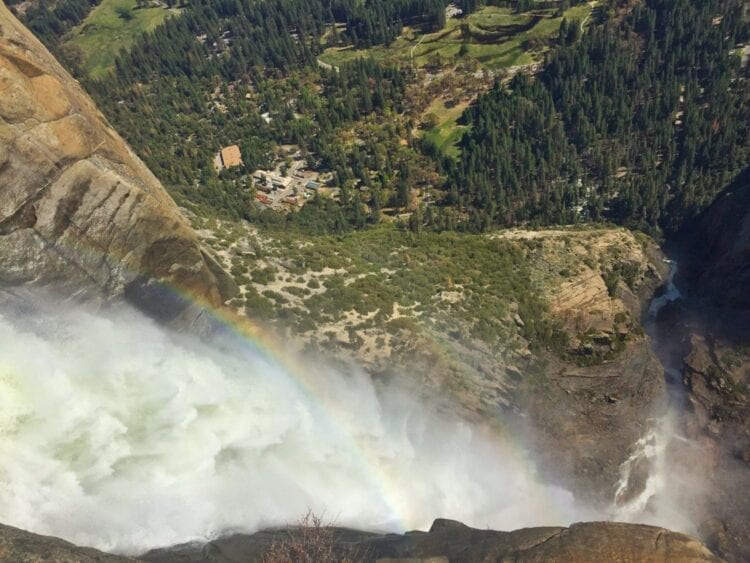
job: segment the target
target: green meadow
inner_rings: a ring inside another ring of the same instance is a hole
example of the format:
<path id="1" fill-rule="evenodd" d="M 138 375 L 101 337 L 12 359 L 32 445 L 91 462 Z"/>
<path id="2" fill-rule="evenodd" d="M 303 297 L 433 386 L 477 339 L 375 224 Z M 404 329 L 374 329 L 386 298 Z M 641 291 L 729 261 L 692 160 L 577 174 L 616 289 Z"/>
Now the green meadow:
<path id="1" fill-rule="evenodd" d="M 538 10 L 522 14 L 513 13 L 510 8 L 487 6 L 464 18 L 449 19 L 444 29 L 430 34 L 422 34 L 412 28 L 405 28 L 401 36 L 390 45 L 361 50 L 345 47 L 328 49 L 320 58 L 322 62 L 336 66 L 361 57 L 371 57 L 377 60 L 406 63 L 411 62 L 418 67 L 424 67 L 435 61 L 438 57 L 444 61 L 463 58 L 475 58 L 483 68 L 498 69 L 533 63 L 547 48 L 545 44 L 557 34 L 562 17 L 555 17 L 555 10 Z M 570 21 L 584 21 L 591 12 L 592 4 L 583 4 L 567 10 L 563 16 Z"/>
<path id="2" fill-rule="evenodd" d="M 128 49 L 143 32 L 151 31 L 164 21 L 171 14 L 177 14 L 179 10 L 170 10 L 162 6 L 138 8 L 135 0 L 103 0 L 88 16 L 81 24 L 72 30 L 68 42 L 80 48 L 83 54 L 85 70 L 93 77 L 101 78 L 112 68 L 116 56 L 121 48 Z"/>
<path id="3" fill-rule="evenodd" d="M 457 145 L 467 128 L 457 123 L 461 116 L 468 106 L 466 103 L 458 104 L 452 107 L 446 107 L 445 102 L 441 97 L 432 103 L 427 109 L 425 113 L 428 115 L 433 113 L 437 118 L 437 125 L 424 133 L 424 138 L 435 144 L 443 153 L 456 158 L 460 155 Z"/>

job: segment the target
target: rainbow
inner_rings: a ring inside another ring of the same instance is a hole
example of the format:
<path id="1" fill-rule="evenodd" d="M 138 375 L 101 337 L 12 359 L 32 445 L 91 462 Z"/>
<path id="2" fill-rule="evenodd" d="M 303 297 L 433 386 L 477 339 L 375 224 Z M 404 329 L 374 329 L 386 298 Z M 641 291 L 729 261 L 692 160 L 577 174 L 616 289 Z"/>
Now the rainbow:
<path id="1" fill-rule="evenodd" d="M 380 523 L 384 531 L 407 532 L 410 528 L 410 523 L 425 517 L 452 516 L 448 514 L 425 515 L 417 513 L 420 507 L 409 506 L 408 499 L 402 496 L 403 487 L 398 485 L 393 467 L 382 462 L 374 452 L 345 431 L 345 419 L 351 416 L 351 405 L 341 405 L 331 399 L 319 377 L 314 377 L 310 368 L 297 355 L 286 350 L 275 336 L 251 320 L 233 311 L 227 305 L 215 306 L 204 297 L 168 281 L 158 280 L 157 294 L 161 293 L 166 300 L 177 300 L 186 305 L 197 307 L 217 335 L 227 335 L 239 345 L 239 349 L 284 375 L 288 382 L 306 398 L 308 405 L 325 422 L 325 430 L 345 444 L 356 457 L 356 464 L 368 480 L 367 487 L 377 492 L 390 516 L 388 521 Z M 530 474 L 535 473 L 520 441 L 495 423 L 492 428 L 486 427 L 474 429 L 501 451 L 508 461 L 519 465 Z M 549 487 L 539 486 L 533 494 L 537 497 L 528 499 L 530 503 L 545 507 L 548 524 L 570 524 L 574 519 L 572 509 L 554 495 L 549 494 Z M 85 247 L 88 253 L 98 253 L 93 247 L 79 238 L 83 244 L 76 249 L 79 254 Z M 101 256 L 110 262 L 115 258 L 111 256 Z M 508 487 L 513 487 L 513 483 L 508 483 Z"/>

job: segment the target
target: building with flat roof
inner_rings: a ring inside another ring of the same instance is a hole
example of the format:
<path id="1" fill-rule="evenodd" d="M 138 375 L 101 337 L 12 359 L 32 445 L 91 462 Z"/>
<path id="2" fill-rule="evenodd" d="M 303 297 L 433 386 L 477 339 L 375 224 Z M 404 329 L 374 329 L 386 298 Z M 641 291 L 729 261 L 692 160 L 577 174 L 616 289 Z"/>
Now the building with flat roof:
<path id="1" fill-rule="evenodd" d="M 288 188 L 292 182 L 292 178 L 275 175 L 270 177 L 271 184 L 279 188 Z"/>
<path id="2" fill-rule="evenodd" d="M 218 158 L 215 159 L 215 164 L 219 170 L 233 167 L 243 165 L 240 148 L 236 145 L 231 145 L 221 149 L 218 154 Z"/>

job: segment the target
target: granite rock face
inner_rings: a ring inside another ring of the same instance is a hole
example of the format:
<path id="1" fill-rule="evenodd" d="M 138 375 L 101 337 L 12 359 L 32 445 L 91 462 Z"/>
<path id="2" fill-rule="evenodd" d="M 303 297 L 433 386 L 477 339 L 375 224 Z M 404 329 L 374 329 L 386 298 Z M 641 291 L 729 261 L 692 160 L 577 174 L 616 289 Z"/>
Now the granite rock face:
<path id="1" fill-rule="evenodd" d="M 684 273 L 700 298 L 718 306 L 729 307 L 739 310 L 750 311 L 750 231 L 750 168 L 746 168 L 716 199 L 692 229 L 689 246 L 689 255 Z"/>
<path id="2" fill-rule="evenodd" d="M 706 473 L 710 490 L 707 505 L 707 514 L 700 526 L 701 537 L 718 553 L 730 561 L 750 561 L 750 497 L 735 492 L 750 489 L 750 263 L 750 168 L 746 168 L 718 197 L 712 204 L 683 234 L 676 244 L 676 255 L 679 261 L 679 286 L 685 298 L 665 307 L 659 316 L 660 332 L 667 335 L 673 361 L 680 374 L 685 396 L 683 423 L 685 436 L 703 445 L 708 453 Z"/>
<path id="3" fill-rule="evenodd" d="M 60 66 L 48 50 L 0 3 L 0 286 L 27 285 L 53 287 L 67 297 L 108 300 L 122 298 L 168 321 L 183 314 L 188 302 L 163 289 L 173 287 L 211 305 L 219 305 L 231 294 L 233 282 L 200 245 L 194 233 L 165 189 L 107 122 L 77 82 Z"/>
<path id="4" fill-rule="evenodd" d="M 55 537 L 43 536 L 0 524 L 0 561 L 18 563 L 123 563 L 134 560 L 127 558 L 109 554 L 93 549 L 80 547 Z"/>
<path id="5" fill-rule="evenodd" d="M 400 562 L 442 563 L 451 562 L 511 561 L 520 562 L 565 561 L 588 562 L 617 561 L 623 563 L 648 561 L 654 563 L 677 561 L 690 563 L 722 561 L 698 541 L 688 536 L 652 526 L 601 522 L 574 524 L 568 528 L 558 527 L 529 528 L 508 532 L 475 529 L 451 520 L 435 520 L 429 532 L 410 532 L 403 535 L 370 533 L 340 528 L 288 528 L 262 531 L 254 534 L 236 534 L 200 545 L 192 544 L 153 551 L 136 558 L 119 557 L 88 548 L 81 548 L 56 538 L 34 534 L 0 524 L 0 561 L 70 563 L 145 561 L 164 563 L 246 563 L 275 560 L 273 554 L 284 554 L 284 546 L 291 546 L 298 560 L 325 562 L 339 560 L 373 563 Z"/>
<path id="6" fill-rule="evenodd" d="M 716 562 L 721 560 L 695 539 L 657 527 L 601 522 L 574 524 L 568 528 L 556 527 L 529 528 L 508 532 L 475 529 L 454 521 L 438 519 L 434 522 L 429 532 L 410 532 L 404 535 L 388 535 L 369 534 L 343 529 L 322 529 L 312 536 L 304 529 L 291 529 L 260 532 L 252 535 L 237 535 L 211 542 L 203 546 L 193 546 L 153 552 L 142 556 L 143 560 L 162 563 L 201 563 L 205 562 L 228 563 L 258 561 L 271 550 L 277 553 L 284 542 L 298 546 L 330 543 L 336 556 L 354 561 L 371 563 L 402 562 L 440 563 L 449 562 L 494 562 L 504 561 L 527 562 L 557 561 L 596 562 L 610 561 L 627 562 Z"/>

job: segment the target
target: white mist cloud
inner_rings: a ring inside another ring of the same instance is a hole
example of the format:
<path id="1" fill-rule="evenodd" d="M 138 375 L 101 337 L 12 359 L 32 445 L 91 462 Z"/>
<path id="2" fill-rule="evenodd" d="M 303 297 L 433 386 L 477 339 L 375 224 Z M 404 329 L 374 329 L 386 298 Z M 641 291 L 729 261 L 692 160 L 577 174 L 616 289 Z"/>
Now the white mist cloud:
<path id="1" fill-rule="evenodd" d="M 22 320 L 0 317 L 0 521 L 34 531 L 61 536 L 77 543 L 132 553 L 154 547 L 209 537 L 230 529 L 253 530 L 261 526 L 292 523 L 310 507 L 343 525 L 390 530 L 427 527 L 435 516 L 456 518 L 478 527 L 513 528 L 529 525 L 567 524 L 590 514 L 578 508 L 569 492 L 537 482 L 532 466 L 512 442 L 494 437 L 431 407 L 402 389 L 377 390 L 367 376 L 318 367 L 303 386 L 276 363 L 229 339 L 207 346 L 196 340 L 171 334 L 131 310 L 98 316 L 83 311 L 66 310 Z"/>
<path id="2" fill-rule="evenodd" d="M 109 311 L 105 316 L 80 310 L 43 308 L 33 313 L 0 315 L 0 522 L 106 549 L 135 554 L 154 547 L 210 538 L 227 531 L 250 531 L 266 526 L 293 523 L 309 508 L 342 525 L 381 530 L 425 529 L 435 517 L 456 518 L 472 526 L 511 529 L 528 526 L 566 525 L 579 520 L 602 519 L 601 515 L 578 505 L 570 492 L 540 482 L 516 441 L 472 426 L 437 409 L 404 388 L 377 389 L 364 373 L 343 373 L 318 365 L 301 379 L 250 347 L 227 336 L 209 344 L 193 338 L 172 334 L 131 310 Z"/>

